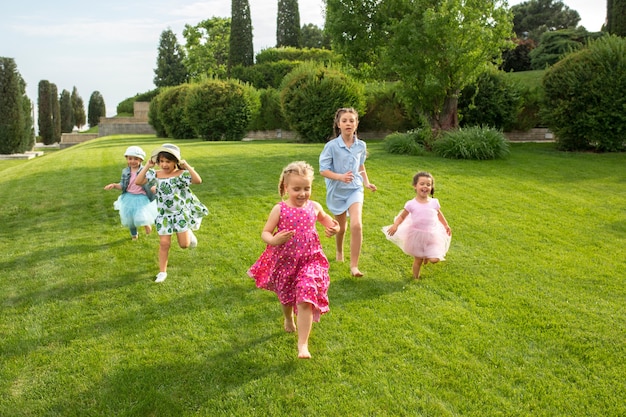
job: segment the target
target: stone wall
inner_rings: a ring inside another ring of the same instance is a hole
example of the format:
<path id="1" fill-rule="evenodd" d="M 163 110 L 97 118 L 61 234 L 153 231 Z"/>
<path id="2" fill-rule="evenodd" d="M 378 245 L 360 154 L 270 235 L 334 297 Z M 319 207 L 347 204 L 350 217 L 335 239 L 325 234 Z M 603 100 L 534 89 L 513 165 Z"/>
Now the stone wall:
<path id="1" fill-rule="evenodd" d="M 503 132 L 508 141 L 513 142 L 551 142 L 555 140 L 555 136 L 549 129 L 545 128 L 535 128 L 528 131 L 523 131 Z"/>
<path id="2" fill-rule="evenodd" d="M 133 117 L 117 117 L 109 118 L 101 117 L 98 125 L 100 137 L 119 134 L 156 134 L 156 132 L 148 122 L 148 118 L 149 102 L 134 102 Z"/>
<path id="3" fill-rule="evenodd" d="M 100 135 L 93 133 L 63 133 L 59 144 L 59 148 L 62 149 L 96 138 Z"/>

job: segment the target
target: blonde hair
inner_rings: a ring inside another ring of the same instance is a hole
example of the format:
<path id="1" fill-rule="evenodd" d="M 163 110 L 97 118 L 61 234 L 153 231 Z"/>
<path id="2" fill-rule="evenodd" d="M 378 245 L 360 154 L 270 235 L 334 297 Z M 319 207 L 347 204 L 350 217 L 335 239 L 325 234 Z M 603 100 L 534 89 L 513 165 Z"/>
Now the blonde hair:
<path id="1" fill-rule="evenodd" d="M 340 108 L 336 111 L 333 123 L 333 132 L 335 137 L 339 136 L 340 132 L 338 126 L 341 116 L 345 113 L 351 113 L 355 115 L 357 121 L 358 123 L 358 114 L 357 110 L 351 107 L 347 108 L 348 107 L 344 108 Z M 356 130 L 354 134 L 356 138 Z"/>
<path id="2" fill-rule="evenodd" d="M 314 174 L 314 170 L 311 165 L 304 161 L 297 161 L 289 164 L 282 170 L 279 181 L 278 188 L 279 194 L 282 198 L 285 194 L 285 184 L 289 175 L 297 175 L 313 179 Z"/>

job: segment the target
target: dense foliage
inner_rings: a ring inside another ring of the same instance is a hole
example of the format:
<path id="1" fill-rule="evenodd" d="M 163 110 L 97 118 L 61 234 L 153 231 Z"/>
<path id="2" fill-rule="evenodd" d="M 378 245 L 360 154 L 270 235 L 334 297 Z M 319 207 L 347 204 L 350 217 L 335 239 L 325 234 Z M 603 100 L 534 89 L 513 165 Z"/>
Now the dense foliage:
<path id="1" fill-rule="evenodd" d="M 252 29 L 249 0 L 231 0 L 231 22 L 229 44 L 228 69 L 238 65 L 249 66 L 254 64 L 254 55 Z"/>
<path id="2" fill-rule="evenodd" d="M 578 12 L 569 8 L 562 1 L 548 0 L 530 0 L 510 7 L 513 14 L 513 29 L 518 38 L 527 39 L 531 39 L 538 43 L 542 34 L 549 31 L 565 29 L 572 29 L 576 28 L 580 20 L 580 16 Z"/>
<path id="3" fill-rule="evenodd" d="M 32 126 L 33 122 L 31 114 L 32 109 L 32 105 L 25 93 L 25 83 L 17 69 L 14 59 L 4 57 L 0 57 L 0 154 L 4 154 L 21 153 L 32 148 L 34 144 L 34 138 Z"/>
<path id="4" fill-rule="evenodd" d="M 227 70 L 230 45 L 231 18 L 214 17 L 203 21 L 194 26 L 189 25 L 185 25 L 183 32 L 186 42 L 185 46 L 186 56 L 184 60 L 184 64 L 189 74 L 189 79 L 198 81 L 212 77 L 218 77 L 222 78 L 227 75 L 228 69 Z"/>
<path id="5" fill-rule="evenodd" d="M 365 109 L 364 86 L 338 70 L 313 63 L 304 63 L 286 76 L 281 87 L 281 108 L 286 121 L 291 129 L 298 133 L 305 142 L 324 142 L 332 136 L 334 115 L 338 108 L 347 107 L 354 107 L 362 115 Z"/>
<path id="6" fill-rule="evenodd" d="M 430 128 L 428 127 L 408 131 L 405 133 L 395 132 L 385 137 L 383 144 L 386 151 L 395 154 L 403 154 L 416 156 L 425 155 L 427 152 L 427 147 L 432 145 L 433 136 Z"/>
<path id="7" fill-rule="evenodd" d="M 162 32 L 161 35 L 158 49 L 157 66 L 154 71 L 154 84 L 158 87 L 175 86 L 186 82 L 188 78 L 188 73 L 184 64 L 185 52 L 179 44 L 177 40 L 176 36 L 170 28 Z"/>
<path id="8" fill-rule="evenodd" d="M 607 30 L 609 34 L 613 34 L 619 36 L 626 37 L 626 0 L 607 0 Z"/>
<path id="9" fill-rule="evenodd" d="M 60 118 L 58 102 L 56 85 L 46 80 L 41 80 L 38 85 L 38 113 L 39 135 L 42 141 L 46 146 L 60 141 Z"/>
<path id="10" fill-rule="evenodd" d="M 189 92 L 192 87 L 188 84 L 183 84 L 178 86 L 165 89 L 160 93 L 158 104 L 158 116 L 165 131 L 165 136 L 180 139 L 187 139 L 197 137 L 193 126 L 188 119 L 186 109 L 186 98 Z"/>
<path id="11" fill-rule="evenodd" d="M 613 151 L 624 150 L 626 143 L 626 66 L 626 39 L 614 36 L 607 36 L 591 42 L 588 47 L 567 56 L 547 71 L 543 81 L 546 102 L 544 117 L 551 130 L 556 134 L 559 148 L 565 150 L 579 150 L 594 149 L 598 151 Z"/>
<path id="12" fill-rule="evenodd" d="M 294 47 L 301 47 L 300 18 L 298 4 L 298 0 L 278 0 L 277 20 L 276 39 L 276 46 L 279 47 L 289 46 Z"/>
<path id="13" fill-rule="evenodd" d="M 103 96 L 99 91 L 94 91 L 91 95 L 89 100 L 88 107 L 88 122 L 90 127 L 94 127 L 98 125 L 100 118 L 106 116 L 106 108 Z"/>
<path id="14" fill-rule="evenodd" d="M 68 133 L 72 132 L 74 126 L 73 115 L 73 111 L 70 92 L 64 89 L 61 93 L 59 100 L 60 109 L 61 129 L 61 133 Z"/>
<path id="15" fill-rule="evenodd" d="M 457 130 L 443 132 L 441 137 L 436 140 L 433 144 L 433 151 L 438 155 L 445 158 L 454 159 L 484 160 L 499 159 L 506 157 L 509 153 L 509 145 L 505 137 L 501 131 L 493 128 L 487 127 L 472 126 L 465 128 L 460 128 Z"/>
<path id="16" fill-rule="evenodd" d="M 74 86 L 72 91 L 71 98 L 73 113 L 73 117 L 74 125 L 78 127 L 79 129 L 83 127 L 86 123 L 86 117 L 83 99 L 79 94 L 76 87 Z"/>

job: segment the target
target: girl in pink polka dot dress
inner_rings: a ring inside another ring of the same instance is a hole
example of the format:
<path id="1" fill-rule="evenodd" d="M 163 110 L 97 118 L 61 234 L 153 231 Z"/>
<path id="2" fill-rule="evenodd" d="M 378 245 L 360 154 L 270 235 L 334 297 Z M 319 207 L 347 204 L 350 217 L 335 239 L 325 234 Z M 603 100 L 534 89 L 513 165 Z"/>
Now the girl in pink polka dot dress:
<path id="1" fill-rule="evenodd" d="M 279 193 L 282 198 L 287 194 L 287 199 L 276 204 L 271 211 L 261 236 L 267 247 L 260 257 L 248 270 L 248 275 L 254 279 L 257 287 L 275 292 L 281 304 L 284 317 L 284 331 L 298 333 L 298 357 L 306 359 L 311 357 L 308 348 L 308 341 L 313 321 L 318 322 L 322 313 L 328 312 L 329 263 L 322 249 L 321 243 L 315 226 L 318 220 L 325 228 L 325 236 L 330 237 L 339 232 L 339 223 L 325 212 L 319 203 L 310 200 L 314 170 L 308 163 L 301 161 L 292 163 L 283 169 L 279 182 Z M 294 313 L 297 318 L 297 324 L 294 318 Z"/>

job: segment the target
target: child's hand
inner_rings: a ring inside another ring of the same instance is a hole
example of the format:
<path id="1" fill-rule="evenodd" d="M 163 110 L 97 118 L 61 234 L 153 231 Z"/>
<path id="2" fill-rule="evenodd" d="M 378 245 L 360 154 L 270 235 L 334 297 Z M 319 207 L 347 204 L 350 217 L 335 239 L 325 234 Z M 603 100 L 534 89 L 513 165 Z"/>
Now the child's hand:
<path id="1" fill-rule="evenodd" d="M 325 227 L 325 236 L 327 237 L 331 237 L 338 233 L 340 229 L 339 224 L 336 220 L 333 219 L 333 225 L 328 227 Z"/>
<path id="2" fill-rule="evenodd" d="M 394 223 L 394 225 L 390 226 L 388 230 L 387 229 L 387 233 L 389 236 L 393 236 L 396 233 L 397 229 L 397 227 Z"/>
<path id="3" fill-rule="evenodd" d="M 151 157 L 146 164 L 146 167 L 149 168 L 153 168 L 156 164 L 156 163 Z"/>
<path id="4" fill-rule="evenodd" d="M 114 188 L 118 184 L 113 183 L 106 185 L 104 188 L 104 190 L 110 190 Z"/>
<path id="5" fill-rule="evenodd" d="M 377 187 L 373 184 L 370 183 L 366 185 L 366 188 L 370 189 L 373 193 L 374 192 L 377 190 Z"/>
<path id="6" fill-rule="evenodd" d="M 281 245 L 288 241 L 295 235 L 295 231 L 291 230 L 282 230 L 284 231 L 277 232 L 273 237 L 272 242 L 272 246 L 276 246 Z"/>

